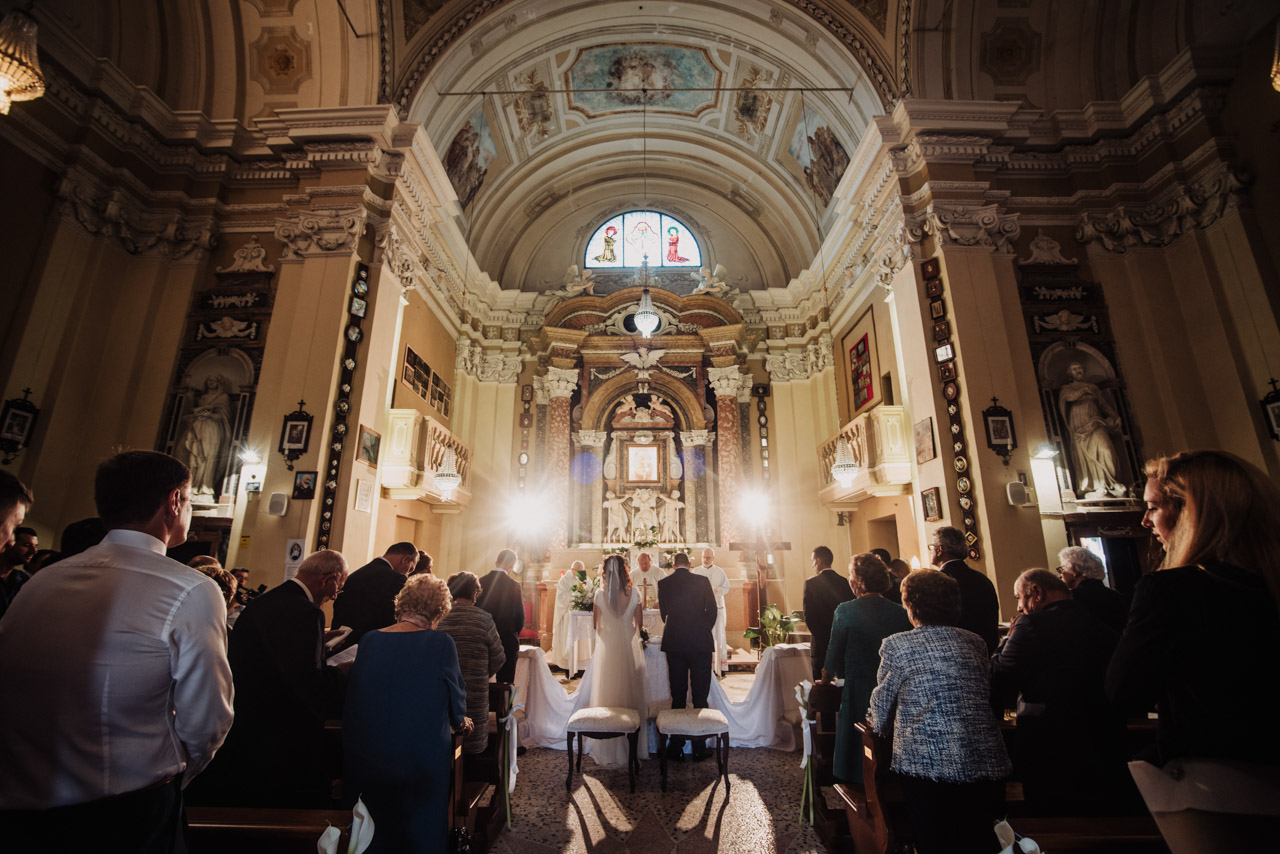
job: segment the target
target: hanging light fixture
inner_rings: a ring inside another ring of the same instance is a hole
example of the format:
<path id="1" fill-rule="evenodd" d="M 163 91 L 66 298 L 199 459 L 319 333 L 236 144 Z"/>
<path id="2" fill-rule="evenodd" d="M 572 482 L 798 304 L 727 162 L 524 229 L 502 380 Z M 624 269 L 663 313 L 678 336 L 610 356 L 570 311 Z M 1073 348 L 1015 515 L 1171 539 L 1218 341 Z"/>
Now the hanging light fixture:
<path id="1" fill-rule="evenodd" d="M 434 475 L 434 483 L 443 498 L 447 500 L 451 495 L 461 484 L 462 478 L 457 469 L 457 459 L 455 449 L 446 447 L 441 465 Z"/>
<path id="2" fill-rule="evenodd" d="M 643 286 L 642 295 L 637 310 L 633 317 L 634 324 L 647 340 L 660 325 L 661 319 L 655 310 L 649 291 L 651 279 L 647 253 L 642 256 L 642 264 L 639 272 L 633 279 L 631 284 Z M 644 204 L 647 211 L 647 106 L 648 100 L 647 89 L 642 89 L 642 177 L 644 184 Z"/>
<path id="3" fill-rule="evenodd" d="M 858 473 L 858 467 L 854 461 L 852 449 L 846 437 L 842 435 L 837 440 L 835 461 L 831 468 L 831 474 L 841 487 L 846 489 L 851 487 Z"/>
<path id="4" fill-rule="evenodd" d="M 634 322 L 637 328 L 647 340 L 660 324 L 660 318 L 654 307 L 648 288 L 646 287 L 642 292 L 638 308 L 633 317 Z"/>
<path id="5" fill-rule="evenodd" d="M 12 10 L 0 22 L 0 114 L 8 115 L 12 101 L 31 100 L 42 96 L 45 90 L 45 81 L 39 66 L 36 47 L 37 35 L 37 23 L 24 11 Z"/>

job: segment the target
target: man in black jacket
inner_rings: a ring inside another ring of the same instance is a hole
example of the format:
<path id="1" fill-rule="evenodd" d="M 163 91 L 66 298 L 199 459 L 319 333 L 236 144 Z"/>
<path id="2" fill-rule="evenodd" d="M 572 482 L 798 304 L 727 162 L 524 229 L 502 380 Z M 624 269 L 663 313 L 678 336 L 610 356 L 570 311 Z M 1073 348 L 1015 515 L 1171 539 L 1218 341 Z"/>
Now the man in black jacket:
<path id="1" fill-rule="evenodd" d="M 1124 595 L 1105 584 L 1106 570 L 1100 559 L 1086 548 L 1073 546 L 1062 549 L 1058 556 L 1060 564 L 1059 570 L 1062 580 L 1071 591 L 1074 599 L 1097 618 L 1117 632 L 1123 632 L 1128 617 L 1128 602 Z"/>
<path id="2" fill-rule="evenodd" d="M 418 548 L 411 542 L 400 542 L 389 547 L 383 556 L 375 559 L 351 574 L 342 593 L 334 602 L 333 615 L 333 628 L 350 627 L 351 632 L 342 646 L 357 644 L 366 632 L 387 627 L 395 623 L 394 599 L 403 587 L 407 576 L 413 572 L 419 558 Z"/>
<path id="3" fill-rule="evenodd" d="M 667 658 L 672 709 L 684 709 L 691 690 L 692 708 L 706 708 L 712 673 L 712 661 L 715 648 L 713 632 L 717 617 L 715 595 L 707 578 L 691 573 L 688 555 L 679 552 L 674 556 L 672 573 L 658 581 L 658 595 L 660 614 L 664 622 L 662 649 Z M 683 755 L 684 740 L 674 736 L 668 743 L 668 758 L 679 762 Z M 703 741 L 694 748 L 694 759 L 703 759 L 712 754 Z"/>
<path id="4" fill-rule="evenodd" d="M 514 683 L 519 651 L 519 635 L 524 626 L 525 614 L 520 584 L 510 576 L 517 563 L 516 551 L 504 549 L 497 556 L 494 569 L 480 580 L 482 591 L 475 605 L 489 612 L 492 617 L 503 646 L 505 662 L 496 677 L 498 682 Z"/>
<path id="5" fill-rule="evenodd" d="M 804 620 L 812 636 L 811 645 L 812 674 L 815 682 L 822 678 L 821 670 L 826 657 L 835 611 L 840 604 L 854 597 L 847 577 L 831 569 L 833 555 L 830 549 L 824 546 L 817 546 L 812 553 L 812 566 L 816 575 L 805 582 L 802 603 L 804 611 Z"/>
<path id="6" fill-rule="evenodd" d="M 971 568 L 964 562 L 967 552 L 963 531 L 945 525 L 934 532 L 931 549 L 933 565 L 959 583 L 961 596 L 961 616 L 957 626 L 979 635 L 986 642 L 989 652 L 994 652 L 998 642 L 999 601 L 994 586 L 985 574 Z"/>
<path id="7" fill-rule="evenodd" d="M 1022 783 L 1027 801 L 1040 814 L 1086 815 L 1132 804 L 1133 788 L 1127 782 L 1124 718 L 1109 705 L 1104 689 L 1105 673 L 1120 636 L 1073 599 L 1070 589 L 1052 572 L 1034 568 L 1019 575 L 1014 590 L 1020 613 L 991 662 L 993 693 L 1005 688 L 1018 691 L 1018 712 L 1014 755 L 1015 775 Z"/>

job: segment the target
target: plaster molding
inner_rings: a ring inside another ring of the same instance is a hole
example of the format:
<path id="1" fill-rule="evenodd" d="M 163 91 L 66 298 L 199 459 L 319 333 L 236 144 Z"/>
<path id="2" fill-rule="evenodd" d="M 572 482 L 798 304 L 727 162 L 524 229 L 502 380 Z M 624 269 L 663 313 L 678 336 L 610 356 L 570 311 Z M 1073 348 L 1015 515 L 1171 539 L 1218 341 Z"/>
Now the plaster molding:
<path id="1" fill-rule="evenodd" d="M 1021 234 L 1017 214 L 1002 213 L 998 205 L 977 205 L 934 200 L 927 209 L 924 232 L 934 237 L 941 247 L 987 248 L 1003 253 L 1013 252 L 1012 242 Z"/>
<path id="2" fill-rule="evenodd" d="M 693 430 L 695 431 L 680 432 L 679 435 L 682 447 L 687 448 L 708 446 L 714 441 L 715 435 L 713 431 L 707 430 Z"/>
<path id="3" fill-rule="evenodd" d="M 1045 233 L 1042 228 L 1037 231 L 1037 235 L 1031 242 L 1030 247 L 1031 253 L 1029 257 L 1018 261 L 1018 265 L 1074 265 L 1078 263 L 1077 258 L 1066 259 L 1061 252 L 1061 244 Z"/>
<path id="4" fill-rule="evenodd" d="M 277 219 L 274 237 L 282 243 L 281 260 L 301 260 L 307 256 L 324 252 L 354 251 L 355 245 L 363 230 L 368 214 L 364 208 L 351 207 L 326 210 L 302 212 L 292 217 Z"/>
<path id="5" fill-rule="evenodd" d="M 484 355 L 478 366 L 477 378 L 482 382 L 515 383 L 523 367 L 523 359 L 517 354 L 495 353 L 489 353 Z"/>
<path id="6" fill-rule="evenodd" d="M 246 243 L 236 250 L 232 264 L 225 268 L 220 267 L 215 270 L 219 273 L 258 272 L 274 272 L 276 268 L 271 265 L 265 265 L 266 252 L 259 242 L 257 234 L 255 232 Z"/>
<path id="7" fill-rule="evenodd" d="M 548 367 L 544 380 L 548 395 L 552 399 L 565 399 L 570 398 L 578 386 L 579 372 L 571 368 Z"/>
<path id="8" fill-rule="evenodd" d="M 801 349 L 791 348 L 778 352 L 773 352 L 765 357 L 765 369 L 769 374 L 772 382 L 789 382 L 806 380 L 834 365 L 833 340 L 829 332 L 824 332 Z"/>
<path id="9" fill-rule="evenodd" d="M 742 373 L 737 365 L 732 365 L 725 367 L 712 367 L 707 370 L 708 380 L 711 385 L 717 399 L 736 399 L 740 386 Z"/>
<path id="10" fill-rule="evenodd" d="M 198 261 L 204 253 L 217 245 L 218 224 L 212 215 L 188 216 L 177 210 L 157 211 L 135 198 L 121 187 L 104 187 L 79 170 L 72 169 L 63 175 L 56 190 L 65 211 L 90 234 L 109 238 L 131 255 L 156 255 L 173 260 L 189 257 Z"/>
<path id="11" fill-rule="evenodd" d="M 599 431 L 579 430 L 574 434 L 574 438 L 579 447 L 594 448 L 603 448 L 608 435 L 605 431 Z"/>

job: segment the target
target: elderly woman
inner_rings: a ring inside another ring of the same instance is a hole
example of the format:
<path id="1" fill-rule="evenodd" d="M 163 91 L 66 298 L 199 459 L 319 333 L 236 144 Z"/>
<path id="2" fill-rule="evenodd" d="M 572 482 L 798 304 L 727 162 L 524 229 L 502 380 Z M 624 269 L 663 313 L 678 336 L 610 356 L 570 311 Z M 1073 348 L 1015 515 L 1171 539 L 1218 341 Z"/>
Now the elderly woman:
<path id="1" fill-rule="evenodd" d="M 1106 570 L 1101 560 L 1087 548 L 1072 546 L 1061 550 L 1058 555 L 1061 579 L 1072 592 L 1072 598 L 1099 620 L 1117 632 L 1122 632 L 1127 619 L 1128 603 L 1123 595 L 1105 584 Z"/>
<path id="2" fill-rule="evenodd" d="M 497 673 L 505 661 L 505 654 L 492 617 L 488 612 L 476 606 L 475 602 L 481 591 L 481 583 L 473 573 L 461 572 L 449 577 L 448 588 L 453 600 L 453 608 L 439 624 L 439 630 L 449 635 L 456 644 L 459 662 L 467 691 L 467 715 L 476 725 L 474 731 L 464 740 L 463 754 L 474 755 L 484 752 L 488 744 L 489 677 Z"/>
<path id="3" fill-rule="evenodd" d="M 910 816 L 917 853 L 999 851 L 999 845 L 992 826 L 1004 810 L 1004 779 L 1012 768 L 990 705 L 987 646 L 979 635 L 955 627 L 961 611 L 959 583 L 941 572 L 917 569 L 904 578 L 901 588 L 906 613 L 915 629 L 886 637 L 880 651 L 879 683 L 872 693 L 868 720 L 877 733 L 893 732 L 891 769 L 899 774 Z"/>
<path id="4" fill-rule="evenodd" d="M 854 724 L 864 721 L 880 664 L 880 647 L 886 637 L 913 629 L 905 610 L 884 597 L 892 588 L 891 575 L 879 556 L 869 553 L 856 555 L 850 560 L 849 583 L 855 598 L 840 604 L 835 611 L 831 635 L 823 670 L 823 683 L 830 683 L 833 676 L 845 678 L 835 743 L 834 774 L 844 782 L 863 783 L 861 738 Z"/>
<path id="5" fill-rule="evenodd" d="M 1280 683 L 1271 669 L 1280 646 L 1280 490 L 1261 470 L 1229 453 L 1205 450 L 1184 452 L 1147 463 L 1144 523 L 1166 550 L 1160 569 L 1143 577 L 1136 586 L 1128 621 L 1107 672 L 1106 689 L 1113 702 L 1125 705 L 1156 701 L 1160 710 L 1155 753 L 1130 767 L 1172 851 L 1256 850 L 1257 840 L 1280 836 L 1280 736 L 1275 725 L 1276 708 L 1280 708 Z"/>
<path id="6" fill-rule="evenodd" d="M 452 730 L 470 733 L 473 725 L 466 715 L 466 692 L 453 639 L 436 628 L 452 605 L 446 582 L 431 574 L 410 577 L 394 601 L 396 624 L 364 635 L 349 680 L 343 731 L 345 753 L 344 794 L 349 803 L 363 797 L 377 830 L 368 852 L 442 852 L 446 850 Z"/>

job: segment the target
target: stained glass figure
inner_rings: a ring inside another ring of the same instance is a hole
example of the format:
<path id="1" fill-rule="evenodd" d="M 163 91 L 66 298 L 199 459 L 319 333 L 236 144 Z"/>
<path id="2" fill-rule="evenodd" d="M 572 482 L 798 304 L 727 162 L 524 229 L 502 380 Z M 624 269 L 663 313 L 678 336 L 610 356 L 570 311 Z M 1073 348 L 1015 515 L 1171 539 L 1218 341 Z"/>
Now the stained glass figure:
<path id="1" fill-rule="evenodd" d="M 698 267 L 703 263 L 699 245 L 687 227 L 673 217 L 654 211 L 631 211 L 613 217 L 602 224 L 588 241 L 584 255 L 584 268 L 639 268 L 647 255 L 650 267 Z M 664 235 L 666 240 L 666 252 L 661 249 Z"/>

